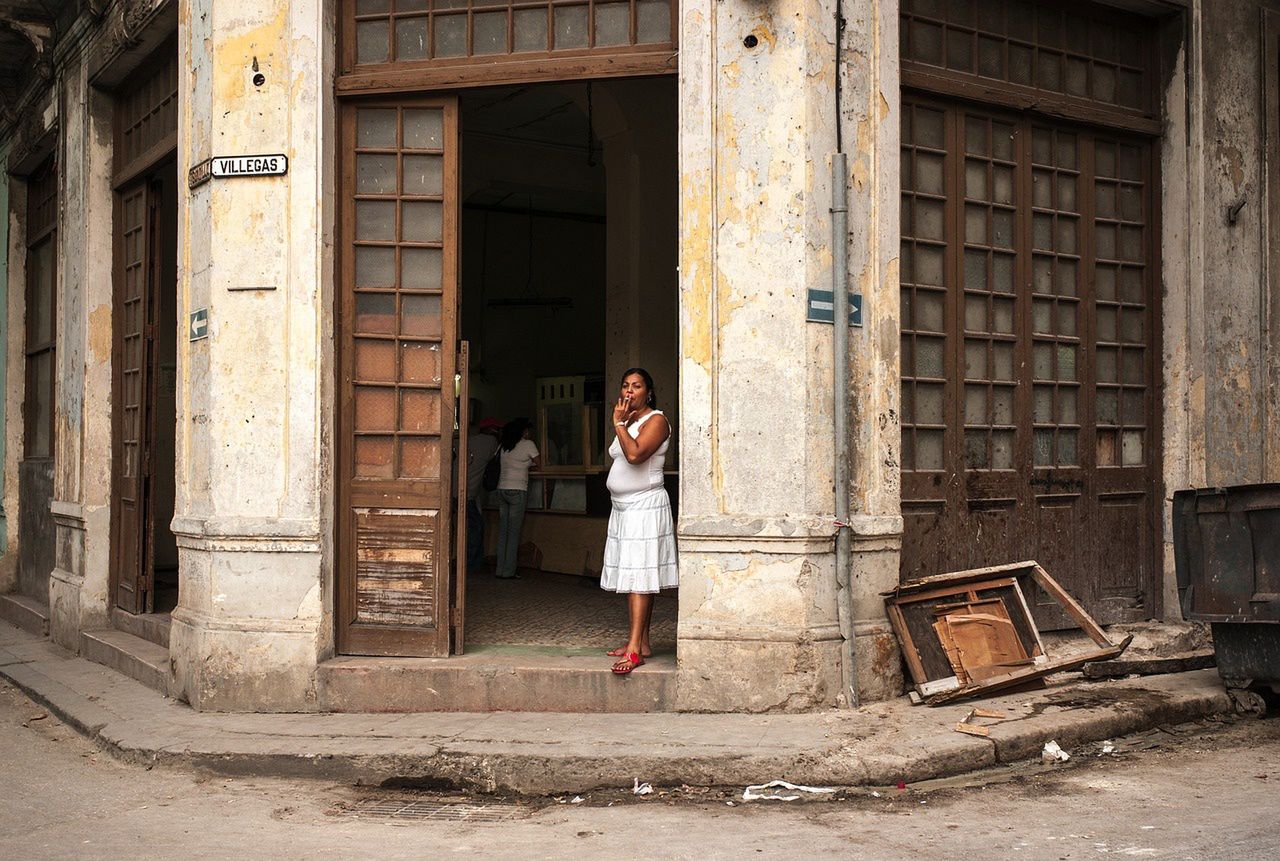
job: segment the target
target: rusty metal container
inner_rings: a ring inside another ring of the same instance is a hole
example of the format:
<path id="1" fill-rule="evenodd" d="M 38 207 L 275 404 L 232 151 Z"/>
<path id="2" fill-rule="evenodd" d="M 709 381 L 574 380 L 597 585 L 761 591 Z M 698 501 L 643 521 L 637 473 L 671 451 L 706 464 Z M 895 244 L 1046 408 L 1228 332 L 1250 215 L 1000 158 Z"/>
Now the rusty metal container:
<path id="1" fill-rule="evenodd" d="M 1265 689 L 1280 694 L 1280 484 L 1271 483 L 1179 491 L 1173 495 L 1174 548 L 1178 583 L 1185 618 L 1212 623 L 1219 673 L 1230 687 Z"/>

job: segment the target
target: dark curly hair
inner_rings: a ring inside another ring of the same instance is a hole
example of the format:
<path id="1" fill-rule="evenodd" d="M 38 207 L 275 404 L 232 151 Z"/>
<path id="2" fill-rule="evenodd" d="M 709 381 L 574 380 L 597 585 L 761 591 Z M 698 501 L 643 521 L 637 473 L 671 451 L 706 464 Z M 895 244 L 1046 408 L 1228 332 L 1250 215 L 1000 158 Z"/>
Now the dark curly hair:
<path id="1" fill-rule="evenodd" d="M 624 371 L 620 380 L 620 385 L 625 382 L 626 378 L 633 374 L 640 375 L 648 390 L 648 398 L 645 404 L 650 408 L 657 408 L 656 389 L 653 380 L 648 371 L 643 368 L 637 367 L 633 367 Z"/>

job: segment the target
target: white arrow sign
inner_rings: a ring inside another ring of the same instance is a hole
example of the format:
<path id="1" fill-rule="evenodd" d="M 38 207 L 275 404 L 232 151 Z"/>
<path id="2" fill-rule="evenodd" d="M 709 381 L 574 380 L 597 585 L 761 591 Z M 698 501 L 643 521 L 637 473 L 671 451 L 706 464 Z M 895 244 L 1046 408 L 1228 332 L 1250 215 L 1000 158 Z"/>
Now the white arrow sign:
<path id="1" fill-rule="evenodd" d="M 189 341 L 195 341 L 208 337 L 208 308 L 203 308 L 189 313 Z"/>

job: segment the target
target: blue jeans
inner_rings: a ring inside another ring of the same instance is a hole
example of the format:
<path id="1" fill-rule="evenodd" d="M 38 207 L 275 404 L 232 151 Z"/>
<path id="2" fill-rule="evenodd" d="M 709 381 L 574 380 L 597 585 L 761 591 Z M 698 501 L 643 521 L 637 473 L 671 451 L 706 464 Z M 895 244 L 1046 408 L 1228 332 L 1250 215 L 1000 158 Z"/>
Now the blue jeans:
<path id="1" fill-rule="evenodd" d="M 517 557 L 520 538 L 527 501 L 527 491 L 507 490 L 499 490 L 499 532 L 497 546 L 496 576 L 508 578 L 516 576 Z"/>
<path id="2" fill-rule="evenodd" d="M 476 572 L 482 567 L 484 559 L 484 529 L 485 525 L 483 511 L 477 499 L 467 500 L 466 519 L 466 563 L 468 572 Z"/>

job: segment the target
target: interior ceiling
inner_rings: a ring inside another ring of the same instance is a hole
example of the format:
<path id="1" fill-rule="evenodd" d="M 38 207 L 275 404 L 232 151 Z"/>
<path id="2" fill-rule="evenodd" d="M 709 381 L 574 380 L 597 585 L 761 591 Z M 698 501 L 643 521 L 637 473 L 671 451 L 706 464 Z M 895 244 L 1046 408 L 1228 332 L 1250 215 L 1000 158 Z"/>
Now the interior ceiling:
<path id="1" fill-rule="evenodd" d="M 588 132 L 588 118 L 583 107 L 587 102 L 587 83 L 575 83 L 496 88 L 466 95 L 462 99 L 464 121 L 463 134 L 479 133 L 510 138 L 514 140 L 586 148 Z"/>
<path id="2" fill-rule="evenodd" d="M 584 82 L 495 88 L 464 95 L 461 100 L 463 137 L 482 136 L 514 143 L 523 143 L 577 150 L 585 160 L 588 146 L 587 86 Z M 605 213 L 604 190 L 590 191 L 519 184 L 506 181 L 493 181 L 477 189 L 467 197 L 466 205 L 509 210 L 600 217 Z M 594 145 L 597 165 L 601 156 L 598 143 Z M 464 160 L 464 164 L 474 168 L 475 162 Z"/>

